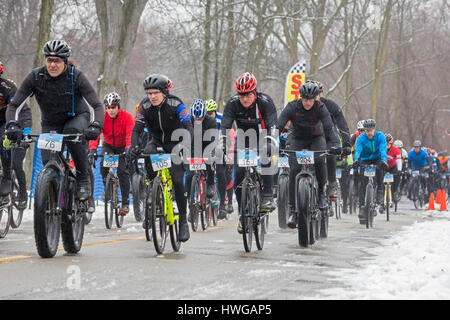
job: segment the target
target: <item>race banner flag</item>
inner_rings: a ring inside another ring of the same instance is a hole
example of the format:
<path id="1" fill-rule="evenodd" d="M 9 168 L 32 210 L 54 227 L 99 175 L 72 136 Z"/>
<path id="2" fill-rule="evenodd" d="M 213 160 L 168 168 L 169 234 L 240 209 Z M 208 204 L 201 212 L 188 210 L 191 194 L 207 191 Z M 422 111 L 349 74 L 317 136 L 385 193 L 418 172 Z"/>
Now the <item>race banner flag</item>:
<path id="1" fill-rule="evenodd" d="M 286 89 L 285 102 L 284 107 L 288 103 L 292 101 L 300 98 L 299 91 L 301 84 L 305 82 L 306 65 L 306 61 L 304 60 L 295 64 L 290 70 L 287 76 L 286 83 Z"/>

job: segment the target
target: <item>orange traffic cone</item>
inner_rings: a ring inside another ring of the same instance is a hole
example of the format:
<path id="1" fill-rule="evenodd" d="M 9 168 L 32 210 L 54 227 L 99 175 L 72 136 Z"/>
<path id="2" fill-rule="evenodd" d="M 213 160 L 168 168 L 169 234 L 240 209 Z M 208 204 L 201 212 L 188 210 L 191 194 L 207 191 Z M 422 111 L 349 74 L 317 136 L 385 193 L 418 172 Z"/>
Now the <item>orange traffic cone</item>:
<path id="1" fill-rule="evenodd" d="M 434 196 L 433 192 L 431 192 L 429 200 L 428 209 L 429 210 L 435 210 L 434 200 Z"/>
<path id="2" fill-rule="evenodd" d="M 440 211 L 447 211 L 446 201 L 446 197 L 445 190 L 442 190 L 442 196 L 441 200 Z"/>
<path id="3" fill-rule="evenodd" d="M 441 203 L 442 199 L 441 201 L 442 195 L 442 191 L 443 190 L 439 189 L 438 188 L 436 198 L 436 202 L 437 204 L 441 204 Z"/>

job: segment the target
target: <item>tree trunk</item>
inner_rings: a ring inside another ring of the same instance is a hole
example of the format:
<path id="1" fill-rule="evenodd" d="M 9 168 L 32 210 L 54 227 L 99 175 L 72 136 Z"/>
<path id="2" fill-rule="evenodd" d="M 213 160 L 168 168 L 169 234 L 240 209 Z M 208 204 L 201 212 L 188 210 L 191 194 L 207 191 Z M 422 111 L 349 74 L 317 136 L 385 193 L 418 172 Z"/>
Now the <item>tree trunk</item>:
<path id="1" fill-rule="evenodd" d="M 224 107 L 224 100 L 228 98 L 231 95 L 233 82 L 232 75 L 232 62 L 234 51 L 235 28 L 234 23 L 235 23 L 234 16 L 234 0 L 230 0 L 228 4 L 230 9 L 229 9 L 227 17 L 227 41 L 225 53 L 225 61 L 223 74 L 221 84 L 221 88 L 220 92 L 219 101 L 217 101 L 219 110 L 222 111 Z"/>
<path id="2" fill-rule="evenodd" d="M 128 95 L 127 84 L 122 81 L 128 56 L 135 43 L 138 25 L 147 0 L 127 0 L 117 1 L 95 0 L 96 9 L 101 31 L 102 41 L 102 57 L 99 64 L 99 76 L 97 82 L 97 87 L 98 95 L 101 97 L 110 91 L 116 91 L 122 98 L 122 103 L 126 108 L 128 101 L 127 97 Z"/>
<path id="3" fill-rule="evenodd" d="M 208 86 L 209 76 L 208 78 L 209 70 L 210 59 L 211 27 L 211 0 L 207 0 L 205 8 L 205 19 L 204 42 L 204 46 L 203 69 L 203 75 L 202 96 L 204 100 L 208 97 Z"/>

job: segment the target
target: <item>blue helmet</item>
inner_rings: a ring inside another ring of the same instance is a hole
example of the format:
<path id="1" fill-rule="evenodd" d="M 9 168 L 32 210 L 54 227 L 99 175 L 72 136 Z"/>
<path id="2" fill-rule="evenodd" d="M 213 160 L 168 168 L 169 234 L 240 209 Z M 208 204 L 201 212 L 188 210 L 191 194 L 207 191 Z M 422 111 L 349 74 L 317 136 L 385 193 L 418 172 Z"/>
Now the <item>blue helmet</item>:
<path id="1" fill-rule="evenodd" d="M 203 119 L 205 116 L 207 111 L 207 107 L 205 103 L 202 99 L 196 99 L 192 104 L 190 110 L 191 114 L 194 119 Z"/>

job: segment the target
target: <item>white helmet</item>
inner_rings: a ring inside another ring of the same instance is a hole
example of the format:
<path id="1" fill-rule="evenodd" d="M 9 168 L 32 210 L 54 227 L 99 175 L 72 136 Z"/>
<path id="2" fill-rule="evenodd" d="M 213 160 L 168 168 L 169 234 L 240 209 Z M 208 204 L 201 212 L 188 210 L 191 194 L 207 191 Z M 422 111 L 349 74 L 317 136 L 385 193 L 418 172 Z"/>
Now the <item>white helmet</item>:
<path id="1" fill-rule="evenodd" d="M 395 140 L 393 144 L 395 147 L 399 148 L 403 148 L 403 142 L 400 140 Z"/>
<path id="2" fill-rule="evenodd" d="M 107 106 L 115 105 L 119 105 L 120 106 L 121 97 L 115 92 L 111 92 L 111 93 L 106 94 L 104 98 L 104 104 Z"/>
<path id="3" fill-rule="evenodd" d="M 364 129 L 364 121 L 366 120 L 360 120 L 357 124 L 357 130 Z"/>

